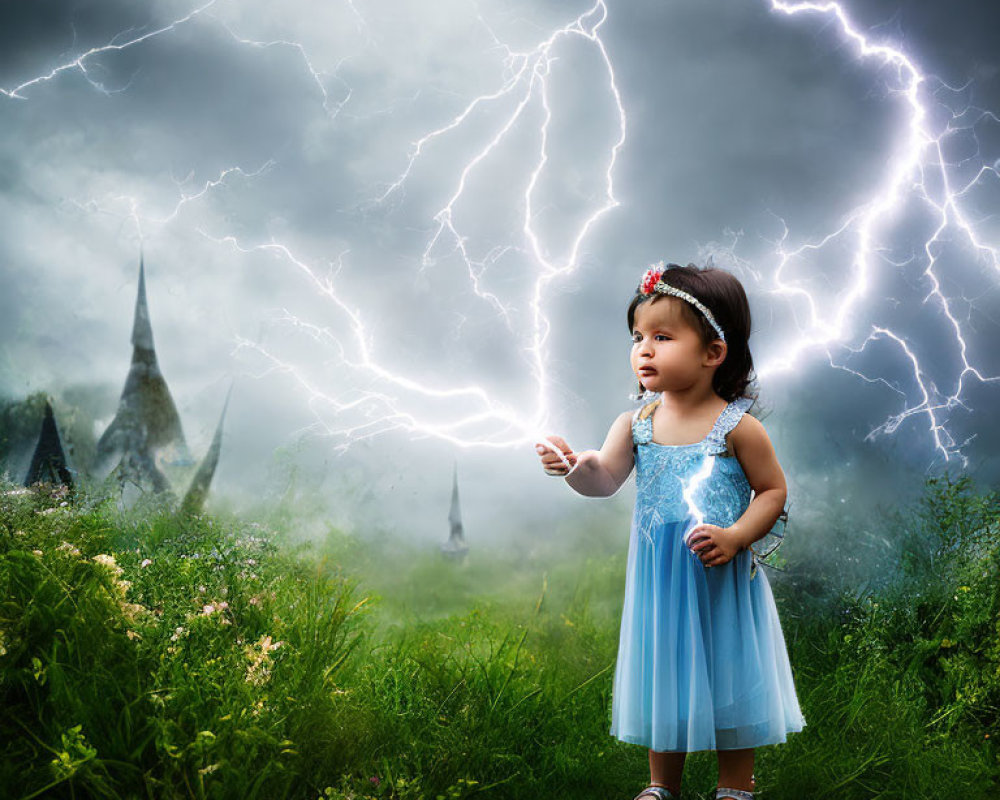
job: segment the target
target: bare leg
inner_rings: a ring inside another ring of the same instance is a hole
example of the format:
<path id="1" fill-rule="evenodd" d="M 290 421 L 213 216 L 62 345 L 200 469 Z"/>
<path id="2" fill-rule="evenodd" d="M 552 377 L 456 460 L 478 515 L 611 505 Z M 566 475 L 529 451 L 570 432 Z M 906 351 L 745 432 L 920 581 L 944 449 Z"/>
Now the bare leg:
<path id="1" fill-rule="evenodd" d="M 734 750 L 717 750 L 719 769 L 719 786 L 747 791 L 753 791 L 754 748 Z"/>
<path id="2" fill-rule="evenodd" d="M 665 787 L 678 798 L 680 795 L 682 775 L 686 756 L 686 752 L 660 752 L 650 749 L 649 758 L 651 782 Z"/>

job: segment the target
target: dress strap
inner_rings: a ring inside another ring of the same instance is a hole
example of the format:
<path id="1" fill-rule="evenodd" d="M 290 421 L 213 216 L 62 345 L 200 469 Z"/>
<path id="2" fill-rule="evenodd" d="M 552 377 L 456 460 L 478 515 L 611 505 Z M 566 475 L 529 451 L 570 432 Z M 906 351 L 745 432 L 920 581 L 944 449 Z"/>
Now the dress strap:
<path id="1" fill-rule="evenodd" d="M 706 452 L 711 455 L 721 455 L 727 453 L 726 437 L 736 426 L 742 417 L 755 402 L 753 398 L 739 397 L 725 408 L 719 416 L 705 440 Z"/>
<path id="2" fill-rule="evenodd" d="M 652 440 L 652 415 L 656 408 L 661 403 L 658 399 L 636 410 L 632 419 L 632 425 L 633 445 L 634 447 L 640 444 L 649 444 Z"/>

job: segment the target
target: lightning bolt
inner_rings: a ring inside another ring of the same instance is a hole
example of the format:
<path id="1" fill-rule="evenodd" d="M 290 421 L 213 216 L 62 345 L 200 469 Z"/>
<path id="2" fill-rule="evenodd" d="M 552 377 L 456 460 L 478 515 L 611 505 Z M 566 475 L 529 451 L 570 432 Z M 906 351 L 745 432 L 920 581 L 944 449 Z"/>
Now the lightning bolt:
<path id="1" fill-rule="evenodd" d="M 203 5 L 194 9 L 186 15 L 162 27 L 120 42 L 113 40 L 105 45 L 87 50 L 70 61 L 57 66 L 47 73 L 28 80 L 10 89 L 0 88 L 0 93 L 10 98 L 23 100 L 27 99 L 23 91 L 47 82 L 69 71 L 78 71 L 92 87 L 105 94 L 113 93 L 99 82 L 92 78 L 87 67 L 87 62 L 102 54 L 120 51 L 133 47 L 171 31 L 203 13 L 215 4 L 218 0 L 211 0 Z"/>
<path id="2" fill-rule="evenodd" d="M 704 514 L 695 497 L 696 493 L 703 483 L 710 477 L 715 465 L 715 455 L 705 455 L 699 468 L 685 483 L 682 493 L 684 499 L 687 504 L 690 516 L 695 519 L 695 527 L 704 523 Z M 686 533 L 685 539 L 686 543 L 688 536 Z"/>
<path id="3" fill-rule="evenodd" d="M 512 250 L 529 259 L 536 273 L 528 299 L 530 334 L 523 350 L 534 386 L 535 408 L 525 413 L 500 402 L 483 386 L 439 387 L 387 368 L 376 356 L 360 311 L 351 307 L 331 281 L 282 243 L 244 245 L 231 236 L 222 240 L 243 252 L 268 251 L 296 267 L 353 333 L 345 343 L 330 326 L 316 326 L 288 312 L 281 317 L 284 323 L 334 352 L 339 362 L 355 372 L 360 385 L 373 380 L 381 387 L 394 387 L 398 393 L 360 389 L 341 395 L 324 389 L 293 364 L 258 343 L 240 340 L 237 351 L 253 350 L 267 366 L 262 374 L 278 371 L 290 375 L 307 396 L 316 419 L 315 429 L 338 440 L 340 448 L 360 439 L 394 430 L 443 439 L 457 446 L 511 447 L 532 443 L 544 445 L 549 416 L 550 370 L 546 345 L 550 327 L 545 308 L 548 285 L 578 269 L 582 242 L 601 217 L 619 204 L 614 195 L 613 170 L 626 135 L 626 119 L 609 54 L 598 32 L 608 17 L 605 3 L 601 0 L 528 50 L 514 51 L 490 32 L 497 47 L 503 51 L 504 77 L 496 91 L 475 98 L 449 122 L 413 142 L 403 172 L 371 204 L 377 208 L 403 189 L 414 166 L 429 144 L 459 129 L 478 108 L 510 99 L 513 108 L 459 172 L 447 201 L 433 216 L 436 226 L 426 242 L 420 261 L 422 270 L 436 265 L 435 252 L 450 246 L 448 255 L 459 254 L 474 292 L 514 332 L 511 307 L 481 285 L 485 269 Z M 580 224 L 566 253 L 550 256 L 536 227 L 536 189 L 549 157 L 549 129 L 553 114 L 550 102 L 550 71 L 557 47 L 569 40 L 582 40 L 595 48 L 605 69 L 608 90 L 616 107 L 618 135 L 606 158 L 603 202 Z M 513 132 L 532 102 L 542 106 L 539 147 L 523 191 L 522 244 L 493 247 L 479 260 L 470 253 L 467 237 L 455 222 L 457 208 L 465 195 L 470 177 Z M 452 422 L 432 423 L 406 406 L 405 398 L 414 396 L 458 403 Z M 350 411 L 362 420 L 345 424 L 342 419 Z"/>
<path id="4" fill-rule="evenodd" d="M 946 426 L 947 411 L 964 406 L 961 399 L 967 380 L 994 384 L 1000 377 L 986 375 L 970 361 L 967 336 L 948 296 L 943 292 L 937 252 L 948 230 L 958 231 L 976 256 L 984 260 L 993 271 L 1000 269 L 1000 252 L 980 238 L 961 199 L 987 176 L 999 177 L 996 165 L 982 165 L 971 179 L 957 187 L 953 166 L 943 152 L 946 138 L 983 120 L 998 121 L 995 115 L 979 109 L 965 108 L 955 114 L 941 132 L 932 130 L 931 100 L 926 93 L 928 78 L 903 51 L 883 43 L 874 43 L 858 30 L 840 3 L 770 1 L 772 10 L 789 16 L 819 14 L 833 20 L 843 40 L 855 49 L 860 59 L 893 67 L 899 80 L 898 92 L 908 111 L 905 129 L 896 144 L 899 150 L 884 179 L 866 203 L 850 212 L 841 226 L 817 241 L 787 249 L 787 227 L 777 248 L 778 261 L 769 285 L 772 295 L 795 299 L 807 307 L 809 323 L 788 345 L 786 353 L 761 367 L 760 377 L 798 369 L 809 350 L 824 350 L 831 364 L 868 381 L 876 380 L 903 394 L 884 379 L 870 377 L 835 360 L 834 345 L 856 354 L 881 339 L 893 343 L 908 364 L 919 396 L 916 402 L 904 400 L 904 409 L 873 429 L 866 438 L 892 434 L 910 417 L 925 416 L 935 448 L 946 461 L 956 457 L 968 465 L 961 448 L 969 442 L 957 443 Z M 922 276 L 930 288 L 922 303 L 936 303 L 951 329 L 960 358 L 952 390 L 940 390 L 922 368 L 914 341 L 874 323 L 860 345 L 851 344 L 849 324 L 860 312 L 879 262 L 896 266 L 881 254 L 879 231 L 913 195 L 937 216 L 933 233 L 924 243 Z M 813 296 L 790 276 L 795 266 L 838 241 L 850 238 L 854 244 L 848 288 L 834 303 Z"/>
<path id="5" fill-rule="evenodd" d="M 268 49 L 274 47 L 283 47 L 292 49 L 297 52 L 322 96 L 322 105 L 330 119 L 335 119 L 352 97 L 353 91 L 349 85 L 339 76 L 339 70 L 348 59 L 343 57 L 338 61 L 333 71 L 333 75 L 342 85 L 344 89 L 344 96 L 331 107 L 331 100 L 325 84 L 326 73 L 315 67 L 305 47 L 299 42 L 283 40 L 259 41 L 241 37 L 228 26 L 220 21 L 222 26 L 234 40 L 241 44 L 258 49 Z M 353 4 L 349 4 L 352 10 L 356 13 Z"/>
<path id="6" fill-rule="evenodd" d="M 214 189 L 226 183 L 230 176 L 237 175 L 247 179 L 257 177 L 275 166 L 275 161 L 270 159 L 256 169 L 248 172 L 241 167 L 230 167 L 222 170 L 217 178 L 205 180 L 197 191 L 187 193 L 182 187 L 192 179 L 191 174 L 180 181 L 175 181 L 180 196 L 172 210 L 163 216 L 153 216 L 143 213 L 141 200 L 132 195 L 112 195 L 103 202 L 93 199 L 83 202 L 76 200 L 68 200 L 69 204 L 89 213 L 102 213 L 120 217 L 120 212 L 116 210 L 118 205 L 125 205 L 128 211 L 124 218 L 133 224 L 139 237 L 140 243 L 144 240 L 144 232 L 149 224 L 162 227 L 176 220 L 184 206 L 202 199 Z"/>

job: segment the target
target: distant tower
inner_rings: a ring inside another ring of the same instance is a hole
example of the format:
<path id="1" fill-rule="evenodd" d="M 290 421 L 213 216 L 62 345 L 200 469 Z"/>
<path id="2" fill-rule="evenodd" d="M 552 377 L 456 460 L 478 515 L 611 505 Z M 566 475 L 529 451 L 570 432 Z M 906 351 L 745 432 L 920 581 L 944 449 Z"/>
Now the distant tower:
<path id="1" fill-rule="evenodd" d="M 132 361 L 115 417 L 97 444 L 97 471 L 106 473 L 116 462 L 120 481 L 130 481 L 157 492 L 169 491 L 169 484 L 160 469 L 162 465 L 187 465 L 191 462 L 177 410 L 159 366 L 155 351 L 145 288 L 144 263 L 141 256 L 138 288 L 131 341 L 133 348 Z"/>
<path id="2" fill-rule="evenodd" d="M 230 386 L 216 430 L 207 452 L 198 468 L 184 497 L 181 506 L 181 511 L 186 514 L 194 515 L 201 512 L 220 456 L 223 425 L 232 389 Z"/>
<path id="3" fill-rule="evenodd" d="M 453 471 L 453 487 L 450 512 L 449 511 L 450 534 L 449 540 L 441 545 L 441 549 L 444 554 L 455 559 L 464 559 L 469 549 L 464 538 L 464 531 L 461 516 L 457 478 L 457 462 Z"/>
<path id="4" fill-rule="evenodd" d="M 73 483 L 67 463 L 50 402 L 46 399 L 44 414 L 38 440 L 29 469 L 24 480 L 24 486 L 30 486 L 36 483 L 62 484 L 72 489 Z"/>

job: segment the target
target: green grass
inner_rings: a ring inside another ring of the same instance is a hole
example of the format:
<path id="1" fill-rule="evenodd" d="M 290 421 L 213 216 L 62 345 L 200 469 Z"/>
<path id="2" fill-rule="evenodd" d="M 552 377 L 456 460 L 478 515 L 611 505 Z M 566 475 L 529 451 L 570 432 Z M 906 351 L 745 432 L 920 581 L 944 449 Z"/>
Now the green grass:
<path id="1" fill-rule="evenodd" d="M 570 552 L 552 546 L 527 559 L 515 548 L 473 550 L 464 566 L 399 542 L 330 530 L 325 542 L 297 543 L 294 517 L 264 525 L 229 515 L 186 519 L 154 507 L 122 514 L 112 505 L 5 488 L 0 502 L 0 796 L 15 798 L 461 798 L 631 798 L 648 778 L 645 751 L 610 738 L 610 702 L 625 561 L 625 540 L 586 534 Z M 807 728 L 783 745 L 758 749 L 755 773 L 764 798 L 986 798 L 1000 780 L 1000 504 L 993 494 L 977 494 L 967 480 L 929 482 L 924 503 L 885 522 L 894 553 L 894 577 L 858 594 L 844 591 L 831 564 L 812 557 L 807 531 L 785 546 L 788 570 L 773 582 Z M 716 776 L 712 753 L 691 754 L 684 780 L 685 798 L 710 797 Z"/>

